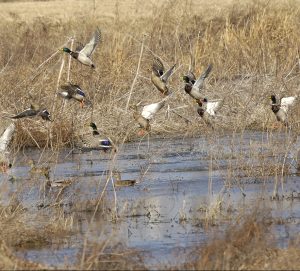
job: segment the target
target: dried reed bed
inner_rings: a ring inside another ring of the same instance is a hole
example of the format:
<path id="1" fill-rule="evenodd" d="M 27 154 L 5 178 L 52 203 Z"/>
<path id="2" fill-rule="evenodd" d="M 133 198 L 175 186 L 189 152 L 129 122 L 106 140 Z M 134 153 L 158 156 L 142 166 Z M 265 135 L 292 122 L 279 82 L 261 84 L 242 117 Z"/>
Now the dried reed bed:
<path id="1" fill-rule="evenodd" d="M 0 223 L 0 236 L 1 240 L 0 245 L 0 270 L 17 269 L 52 269 L 49 267 L 44 266 L 41 264 L 32 262 L 27 260 L 23 260 L 15 256 L 15 249 L 34 247 L 36 248 L 48 246 L 55 240 L 59 240 L 63 237 L 68 236 L 74 232 L 72 217 L 68 217 L 58 208 L 55 212 L 51 213 L 51 219 L 47 215 L 40 213 L 42 212 L 34 213 L 30 212 L 23 207 L 13 196 L 9 205 L 0 207 L 1 222 Z M 38 220 L 41 223 L 37 223 Z"/>
<path id="2" fill-rule="evenodd" d="M 177 70 L 169 82 L 173 93 L 169 100 L 170 110 L 168 115 L 161 111 L 154 121 L 151 133 L 166 136 L 174 134 L 195 134 L 204 133 L 208 129 L 197 114 L 192 99 L 184 93 L 181 77 L 188 69 L 190 51 L 195 55 L 197 75 L 211 62 L 214 67 L 203 93 L 210 99 L 220 98 L 224 99 L 224 105 L 220 112 L 222 116 L 215 126 L 221 129 L 237 130 L 250 129 L 264 129 L 271 126 L 275 119 L 270 109 L 268 97 L 274 92 L 286 95 L 298 94 L 298 63 L 299 9 L 296 1 L 281 2 L 255 1 L 248 1 L 242 4 L 232 3 L 224 6 L 223 12 L 206 12 L 205 7 L 196 6 L 197 13 L 193 11 L 193 2 L 185 2 L 173 0 L 152 8 L 149 16 L 135 16 L 136 11 L 132 10 L 132 16 L 122 17 L 118 1 L 113 10 L 114 16 L 109 18 L 94 16 L 61 18 L 57 17 L 37 17 L 27 21 L 17 18 L 13 21 L 6 19 L 0 25 L 1 40 L 0 67 L 1 111 L 3 116 L 21 111 L 33 100 L 49 109 L 54 119 L 54 123 L 45 123 L 40 120 L 19 121 L 15 144 L 22 146 L 34 145 L 39 147 L 69 145 L 80 142 L 81 135 L 85 132 L 90 121 L 94 120 L 104 133 L 117 141 L 126 137 L 128 141 L 136 138 L 137 123 L 135 125 L 130 109 L 126 110 L 126 105 L 140 102 L 144 104 L 159 101 L 162 97 L 149 80 L 153 55 L 158 55 L 169 65 L 177 62 Z M 92 101 L 94 106 L 80 110 L 77 104 L 70 102 L 65 103 L 56 96 L 58 80 L 63 59 L 65 60 L 59 83 L 66 83 L 68 76 L 68 57 L 58 52 L 49 62 L 43 63 L 50 56 L 71 37 L 83 43 L 89 39 L 96 26 L 100 27 L 103 33 L 103 41 L 97 49 L 93 57 L 97 67 L 94 72 L 72 60 L 70 78 L 71 82 L 80 84 Z M 298 126 L 296 119 L 300 112 L 293 112 L 295 130 Z M 141 64 L 138 72 L 136 67 L 141 56 Z M 136 2 L 136 10 L 141 9 L 141 3 Z M 129 101 L 128 99 L 131 87 L 133 92 Z M 140 56 L 142 42 L 145 47 Z M 132 82 L 137 73 L 137 81 Z M 41 63 L 45 64 L 38 68 Z"/>
<path id="3" fill-rule="evenodd" d="M 199 255 L 197 262 L 190 263 L 185 266 L 185 269 L 206 270 L 292 270 L 299 269 L 300 265 L 299 260 L 299 240 L 296 240 L 285 249 L 281 249 L 276 247 L 270 234 L 270 227 L 272 227 L 272 219 L 264 212 L 259 211 L 251 214 L 237 223 L 228 227 L 224 237 L 217 237 L 206 245 L 196 250 L 196 255 Z"/>

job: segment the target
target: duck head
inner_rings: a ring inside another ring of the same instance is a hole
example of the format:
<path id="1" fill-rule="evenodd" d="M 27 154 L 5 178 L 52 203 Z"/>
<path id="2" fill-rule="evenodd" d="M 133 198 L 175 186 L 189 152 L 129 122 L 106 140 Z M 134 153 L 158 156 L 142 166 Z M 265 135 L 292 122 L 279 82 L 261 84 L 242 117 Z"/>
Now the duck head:
<path id="1" fill-rule="evenodd" d="M 64 47 L 60 49 L 62 51 L 70 54 L 72 52 L 69 48 L 65 47 Z"/>
<path id="2" fill-rule="evenodd" d="M 269 97 L 273 104 L 276 104 L 277 100 L 276 102 L 276 96 L 274 95 L 272 95 Z"/>
<path id="3" fill-rule="evenodd" d="M 190 80 L 188 76 L 184 75 L 182 78 L 183 82 L 188 83 L 190 83 Z"/>
<path id="4" fill-rule="evenodd" d="M 91 122 L 89 126 L 94 130 L 97 130 L 97 127 L 95 123 L 93 122 Z"/>

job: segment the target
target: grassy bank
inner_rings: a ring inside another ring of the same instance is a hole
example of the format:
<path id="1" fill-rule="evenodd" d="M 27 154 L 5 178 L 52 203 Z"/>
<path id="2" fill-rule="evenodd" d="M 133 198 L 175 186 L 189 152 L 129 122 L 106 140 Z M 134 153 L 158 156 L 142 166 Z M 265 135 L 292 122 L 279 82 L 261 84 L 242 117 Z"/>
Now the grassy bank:
<path id="1" fill-rule="evenodd" d="M 271 93 L 286 95 L 293 95 L 297 93 L 299 67 L 298 63 L 299 9 L 296 1 L 279 1 L 275 2 L 261 1 L 233 2 L 224 4 L 221 12 L 212 12 L 213 6 L 198 5 L 191 1 L 175 1 L 165 2 L 159 6 L 154 5 L 142 13 L 142 4 L 137 1 L 134 6 L 128 5 L 125 13 L 121 4 L 117 2 L 111 9 L 113 16 L 102 16 L 91 8 L 91 12 L 79 15 L 79 11 L 73 6 L 75 17 L 70 10 L 68 18 L 47 17 L 46 6 L 37 13 L 44 16 L 31 17 L 27 21 L 18 16 L 17 3 L 15 15 L 9 12 L 0 24 L 1 42 L 0 65 L 1 69 L 0 78 L 1 99 L 0 108 L 3 116 L 16 113 L 28 107 L 31 101 L 47 107 L 54 119 L 54 123 L 46 123 L 40 120 L 19 120 L 14 144 L 20 146 L 34 145 L 39 147 L 69 145 L 79 141 L 81 134 L 86 131 L 90 121 L 95 121 L 104 133 L 110 136 L 118 142 L 125 138 L 129 140 L 136 138 L 137 125 L 134 121 L 130 110 L 125 109 L 132 89 L 129 105 L 141 102 L 145 104 L 158 101 L 162 98 L 150 81 L 151 65 L 154 55 L 159 55 L 169 66 L 177 62 L 177 69 L 170 81 L 170 86 L 174 94 L 169 98 L 170 114 L 160 112 L 153 124 L 151 133 L 160 135 L 183 134 L 193 135 L 203 133 L 208 129 L 198 115 L 193 101 L 184 91 L 181 77 L 188 71 L 190 51 L 195 55 L 196 74 L 200 73 L 209 63 L 213 63 L 213 70 L 207 81 L 206 87 L 203 92 L 209 99 L 224 98 L 224 105 L 220 112 L 222 116 L 216 126 L 221 129 L 231 130 L 256 129 L 266 129 L 274 123 L 275 117 L 271 111 L 269 97 Z M 48 62 L 44 62 L 72 36 L 78 41 L 87 42 L 97 26 L 101 27 L 103 39 L 92 58 L 97 66 L 95 72 L 72 60 L 70 74 L 68 76 L 68 57 L 59 52 Z M 71 102 L 65 104 L 56 94 L 58 85 L 66 82 L 69 76 L 72 83 L 77 83 L 86 91 L 94 106 L 80 110 L 78 105 Z M 296 105 L 291 115 L 294 130 L 298 127 L 296 120 L 299 114 Z M 140 55 L 141 59 L 140 70 L 136 71 Z M 173 113 L 172 109 L 188 121 Z M 137 80 L 133 82 L 137 73 Z"/>

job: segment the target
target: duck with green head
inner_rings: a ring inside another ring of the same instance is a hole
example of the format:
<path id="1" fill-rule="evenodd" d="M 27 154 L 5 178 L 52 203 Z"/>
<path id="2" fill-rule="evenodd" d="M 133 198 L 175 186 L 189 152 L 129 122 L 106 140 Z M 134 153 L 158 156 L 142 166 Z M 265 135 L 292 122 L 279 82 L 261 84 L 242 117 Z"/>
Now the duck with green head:
<path id="1" fill-rule="evenodd" d="M 94 51 L 96 47 L 100 41 L 101 37 L 101 33 L 99 29 L 97 28 L 91 40 L 84 46 L 80 46 L 76 48 L 75 52 L 66 47 L 61 48 L 62 51 L 67 53 L 71 55 L 73 58 L 77 60 L 84 65 L 89 66 L 92 68 L 95 68 L 95 66 L 93 62 L 90 57 Z"/>
<path id="2" fill-rule="evenodd" d="M 90 126 L 92 130 L 92 134 L 93 138 L 97 139 L 98 146 L 105 151 L 106 151 L 113 148 L 116 149 L 111 139 L 107 137 L 108 138 L 100 138 L 100 132 L 99 132 L 97 127 L 95 123 L 93 122 L 91 122 L 89 126 Z"/>

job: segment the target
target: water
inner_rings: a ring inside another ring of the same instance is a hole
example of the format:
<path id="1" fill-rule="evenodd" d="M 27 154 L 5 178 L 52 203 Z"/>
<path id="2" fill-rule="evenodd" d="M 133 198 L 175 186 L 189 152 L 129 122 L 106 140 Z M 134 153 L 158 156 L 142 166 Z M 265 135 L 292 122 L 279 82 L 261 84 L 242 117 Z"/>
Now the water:
<path id="1" fill-rule="evenodd" d="M 93 216 L 94 204 L 88 209 L 86 202 L 97 202 L 106 182 L 106 172 L 112 167 L 111 154 L 95 150 L 87 152 L 64 150 L 57 154 L 44 152 L 42 156 L 38 150 L 27 150 L 18 156 L 10 174 L 16 177 L 15 182 L 8 181 L 6 176 L 1 176 L 2 205 L 7 203 L 13 192 L 18 191 L 18 199 L 29 212 L 43 213 L 46 221 L 52 208 L 44 208 L 54 203 L 55 199 L 59 201 L 66 215 L 73 215 L 76 232 L 64 238 L 52 240 L 51 244 L 40 247 L 21 248 L 17 254 L 30 260 L 62 268 L 67 264 L 75 264 L 81 252 L 83 241 L 100 242 L 109 238 L 127 248 L 137 249 L 145 253 L 145 263 L 147 267 L 153 268 L 165 265 L 175 265 L 180 263 L 194 245 L 205 244 L 212 234 L 224 231 L 228 221 L 234 220 L 235 214 L 251 212 L 257 204 L 267 208 L 274 219 L 279 218 L 287 223 L 274 223 L 272 230 L 280 247 L 286 247 L 290 240 L 300 231 L 300 199 L 274 201 L 270 200 L 274 185 L 274 176 L 265 176 L 261 179 L 256 176 L 239 177 L 232 169 L 245 164 L 255 167 L 284 161 L 291 167 L 283 185 L 279 184 L 279 193 L 288 197 L 293 191 L 300 192 L 300 183 L 297 174 L 295 157 L 292 151 L 286 156 L 281 148 L 288 140 L 286 134 L 272 134 L 253 132 L 241 134 L 194 138 L 153 139 L 125 144 L 118 155 L 114 166 L 122 173 L 122 179 L 135 179 L 139 181 L 135 186 L 116 188 L 118 218 L 116 222 L 112 222 L 112 211 L 114 207 L 114 190 L 110 181 L 104 194 L 106 208 Z M 51 166 L 50 180 L 72 179 L 73 183 L 58 196 L 58 188 L 45 189 L 44 185 L 45 181 L 44 177 L 29 175 L 28 157 Z M 222 214 L 214 221 L 215 227 L 205 227 L 206 208 L 215 206 L 222 199 Z M 179 250 L 182 257 L 176 257 Z M 38 220 L 31 223 L 43 223 Z"/>

